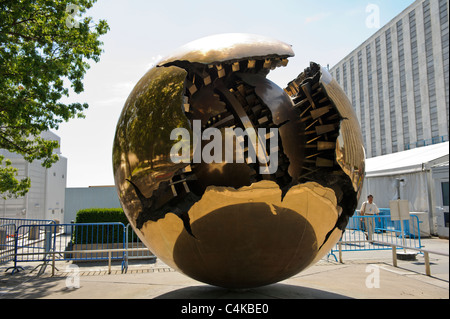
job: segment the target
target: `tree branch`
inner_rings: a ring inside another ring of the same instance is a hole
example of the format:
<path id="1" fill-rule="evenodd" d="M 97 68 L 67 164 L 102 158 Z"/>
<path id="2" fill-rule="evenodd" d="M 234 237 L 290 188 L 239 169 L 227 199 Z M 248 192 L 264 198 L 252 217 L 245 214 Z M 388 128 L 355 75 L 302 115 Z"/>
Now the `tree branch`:
<path id="1" fill-rule="evenodd" d="M 19 21 L 17 23 L 17 21 L 9 25 L 7 24 L 1 26 L 1 28 L 6 27 L 11 27 L 24 23 L 29 21 L 33 21 L 36 22 L 35 18 L 30 18 L 25 20 Z"/>
<path id="2" fill-rule="evenodd" d="M 29 152 L 30 151 L 23 148 L 15 143 L 11 141 L 3 135 L 3 132 L 1 132 L 0 135 L 0 139 L 4 140 L 6 143 L 11 145 L 15 148 L 21 152 L 25 154 L 28 154 Z M 9 151 L 11 149 L 6 148 L 5 149 Z"/>
<path id="3" fill-rule="evenodd" d="M 40 38 L 36 38 L 24 35 L 19 33 L 13 32 L 9 31 L 11 32 L 7 32 L 4 34 L 16 36 L 17 37 L 22 38 L 26 40 L 36 41 Z"/>

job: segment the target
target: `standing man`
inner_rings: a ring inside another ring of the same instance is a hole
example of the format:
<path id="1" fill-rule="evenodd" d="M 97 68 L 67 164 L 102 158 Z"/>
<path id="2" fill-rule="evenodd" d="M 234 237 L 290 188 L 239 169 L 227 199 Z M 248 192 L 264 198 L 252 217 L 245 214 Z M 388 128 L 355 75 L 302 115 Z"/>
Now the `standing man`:
<path id="1" fill-rule="evenodd" d="M 360 212 L 361 212 L 361 216 L 368 216 L 366 219 L 366 230 L 367 228 L 368 236 L 366 233 L 366 239 L 372 241 L 373 237 L 375 222 L 373 215 L 374 216 L 379 214 L 379 210 L 377 206 L 373 201 L 373 195 L 369 195 L 367 199 L 369 199 L 363 203 Z"/>

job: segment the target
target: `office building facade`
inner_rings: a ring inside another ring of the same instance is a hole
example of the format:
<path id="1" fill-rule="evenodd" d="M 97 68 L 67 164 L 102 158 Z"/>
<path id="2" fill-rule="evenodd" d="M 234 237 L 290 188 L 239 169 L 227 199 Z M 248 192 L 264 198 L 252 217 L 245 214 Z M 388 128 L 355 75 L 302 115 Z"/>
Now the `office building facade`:
<path id="1" fill-rule="evenodd" d="M 343 88 L 352 103 L 361 125 L 367 157 L 374 157 L 437 143 L 448 141 L 449 123 L 449 0 L 417 0 L 411 5 L 333 67 L 330 72 Z"/>

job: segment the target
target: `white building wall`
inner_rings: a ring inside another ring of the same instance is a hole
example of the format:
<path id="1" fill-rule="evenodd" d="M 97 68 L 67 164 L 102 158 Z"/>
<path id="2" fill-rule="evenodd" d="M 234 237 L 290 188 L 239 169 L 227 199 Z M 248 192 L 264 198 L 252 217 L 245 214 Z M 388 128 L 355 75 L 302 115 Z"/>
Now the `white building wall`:
<path id="1" fill-rule="evenodd" d="M 67 170 L 67 159 L 59 154 L 59 148 L 55 150 L 61 159 L 49 169 L 47 169 L 41 165 L 42 161 L 34 161 L 32 164 L 25 161 L 22 156 L 4 150 L 0 150 L 0 154 L 11 160 L 12 166 L 18 169 L 18 174 L 17 179 L 22 179 L 28 176 L 31 180 L 31 186 L 28 193 L 23 197 L 0 200 L 0 217 L 7 218 L 49 219 L 56 219 L 62 222 L 64 219 L 64 211 L 65 193 Z M 46 132 L 41 135 L 43 138 L 60 141 L 60 138 L 52 132 Z"/>
<path id="2" fill-rule="evenodd" d="M 20 197 L 18 198 L 13 198 L 5 200 L 1 198 L 1 208 L 0 217 L 7 218 L 26 218 L 27 198 L 25 197 Z M 12 166 L 18 169 L 17 179 L 24 179 L 27 175 L 27 168 L 23 159 L 14 154 L 8 152 L 4 150 L 0 150 L 0 154 L 11 161 Z"/>
<path id="3" fill-rule="evenodd" d="M 49 169 L 47 169 L 46 179 L 45 215 L 45 219 L 59 220 L 62 223 L 64 220 L 65 190 L 66 186 L 67 164 L 67 159 L 60 156 L 60 161 L 56 163 Z"/>
<path id="4" fill-rule="evenodd" d="M 36 162 L 28 164 L 28 176 L 31 180 L 31 186 L 29 191 L 26 197 L 28 206 L 26 216 L 26 218 L 33 219 L 44 219 L 45 199 L 45 183 L 46 169 L 42 167 L 40 163 Z"/>

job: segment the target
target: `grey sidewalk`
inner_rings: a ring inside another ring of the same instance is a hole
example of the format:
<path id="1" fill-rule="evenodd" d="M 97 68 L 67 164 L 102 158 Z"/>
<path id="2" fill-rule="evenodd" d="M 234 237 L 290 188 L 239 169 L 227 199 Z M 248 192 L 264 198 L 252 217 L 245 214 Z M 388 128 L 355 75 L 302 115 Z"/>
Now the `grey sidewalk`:
<path id="1" fill-rule="evenodd" d="M 24 271 L 11 275 L 11 272 L 5 273 L 6 265 L 0 266 L 0 299 L 16 298 L 29 299 L 79 299 L 201 299 L 339 299 L 343 298 L 370 299 L 449 299 L 449 258 L 444 256 L 430 255 L 432 277 L 425 275 L 424 257 L 419 254 L 416 261 L 399 261 L 398 268 L 392 266 L 392 251 L 365 251 L 361 252 L 343 252 L 343 264 L 335 262 L 334 258 L 324 259 L 315 265 L 293 277 L 273 285 L 242 291 L 228 290 L 203 284 L 175 271 L 158 261 L 154 263 L 136 263 L 130 264 L 127 274 L 121 274 L 120 265 L 114 265 L 111 274 L 107 275 L 107 265 L 79 264 L 78 273 L 74 273 L 67 262 L 57 262 L 58 272 L 51 278 L 51 268 L 49 265 L 45 272 L 38 276 L 37 272 L 29 273 L 37 264 L 23 263 Z M 423 244 L 425 249 L 448 252 L 448 240 L 434 239 L 424 239 Z M 79 279 L 79 288 L 71 287 L 77 284 Z"/>

